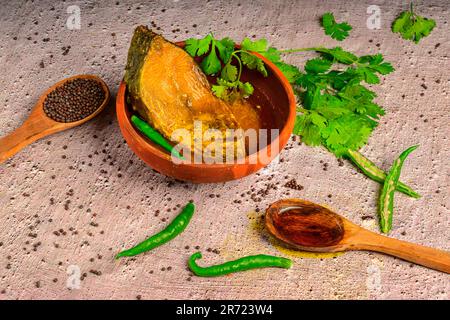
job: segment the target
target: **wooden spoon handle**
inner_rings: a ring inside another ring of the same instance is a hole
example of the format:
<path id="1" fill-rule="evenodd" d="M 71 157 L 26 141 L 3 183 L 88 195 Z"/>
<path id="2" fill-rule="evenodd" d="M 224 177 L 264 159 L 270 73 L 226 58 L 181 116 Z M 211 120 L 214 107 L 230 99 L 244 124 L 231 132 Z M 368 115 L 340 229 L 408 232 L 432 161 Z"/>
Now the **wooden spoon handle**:
<path id="1" fill-rule="evenodd" d="M 31 117 L 23 123 L 21 127 L 18 128 L 10 134 L 4 137 L 0 138 L 0 163 L 5 161 L 14 155 L 18 152 L 23 148 L 33 142 L 49 134 L 48 128 L 50 127 L 48 119 L 39 119 L 36 117 Z"/>
<path id="2" fill-rule="evenodd" d="M 357 247 L 362 250 L 367 250 L 379 252 L 387 254 L 433 269 L 441 271 L 446 273 L 450 273 L 450 254 L 449 252 L 420 245 L 411 243 L 380 235 L 365 230 L 364 235 L 360 234 L 361 243 Z"/>

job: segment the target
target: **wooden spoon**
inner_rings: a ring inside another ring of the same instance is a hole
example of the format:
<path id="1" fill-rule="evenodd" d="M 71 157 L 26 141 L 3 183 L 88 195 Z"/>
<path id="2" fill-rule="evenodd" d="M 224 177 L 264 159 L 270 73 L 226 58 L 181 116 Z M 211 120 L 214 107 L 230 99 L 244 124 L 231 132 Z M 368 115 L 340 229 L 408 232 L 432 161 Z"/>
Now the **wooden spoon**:
<path id="1" fill-rule="evenodd" d="M 380 235 L 358 226 L 346 219 L 326 208 L 311 202 L 299 199 L 284 199 L 270 205 L 266 212 L 265 219 L 266 227 L 272 235 L 291 246 L 305 251 L 322 252 L 335 252 L 353 250 L 365 250 L 379 252 L 394 256 L 426 267 L 450 274 L 450 253 L 448 252 L 406 242 Z"/>
<path id="2" fill-rule="evenodd" d="M 26 146 L 39 139 L 54 133 L 61 131 L 83 124 L 96 116 L 105 108 L 109 101 L 110 97 L 110 93 L 108 87 L 103 80 L 96 76 L 90 75 L 79 75 L 62 80 L 51 87 L 40 97 L 27 120 L 18 128 L 10 134 L 0 139 L 0 163 L 5 161 Z M 105 98 L 102 104 L 90 115 L 78 121 L 70 122 L 68 123 L 58 122 L 50 118 L 45 114 L 43 105 L 48 94 L 68 81 L 81 78 L 84 79 L 92 79 L 100 83 L 105 93 Z"/>

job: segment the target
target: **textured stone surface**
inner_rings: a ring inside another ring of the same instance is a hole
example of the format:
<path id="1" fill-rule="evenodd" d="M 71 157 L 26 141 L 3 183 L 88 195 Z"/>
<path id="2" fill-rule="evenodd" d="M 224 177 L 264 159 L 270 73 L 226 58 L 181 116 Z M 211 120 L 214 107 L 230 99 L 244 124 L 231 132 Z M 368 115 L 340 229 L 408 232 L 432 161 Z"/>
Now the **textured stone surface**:
<path id="1" fill-rule="evenodd" d="M 294 257 L 295 265 L 291 270 L 268 269 L 211 279 L 192 277 L 186 269 L 186 259 L 199 246 L 204 255 L 202 263 L 210 264 L 256 252 L 280 254 L 248 217 L 256 210 L 263 211 L 268 204 L 283 197 L 300 197 L 330 206 L 356 223 L 377 231 L 376 208 L 379 185 L 367 179 L 348 162 L 341 166 L 333 155 L 320 148 L 312 148 L 293 142 L 282 152 L 281 159 L 259 173 L 241 180 L 224 184 L 198 185 L 177 182 L 153 172 L 130 151 L 119 132 L 112 101 L 107 111 L 86 125 L 39 141 L 0 166 L 0 299 L 60 299 L 163 298 L 245 298 L 254 299 L 271 298 L 294 299 L 338 298 L 375 299 L 414 298 L 449 299 L 450 287 L 448 275 L 410 264 L 391 257 L 363 252 L 350 252 L 335 258 L 322 259 Z M 104 77 L 114 95 L 122 76 L 129 41 L 134 26 L 154 22 L 169 39 L 178 40 L 214 31 L 218 37 L 229 36 L 238 40 L 246 36 L 267 37 L 276 47 L 285 48 L 338 44 L 323 33 L 317 19 L 326 11 L 333 11 L 339 21 L 346 20 L 354 27 L 350 37 L 340 45 L 359 54 L 382 52 L 397 69 L 374 89 L 379 93 L 378 101 L 388 112 L 362 152 L 386 170 L 400 151 L 413 144 L 422 145 L 405 163 L 401 179 L 410 184 L 424 196 L 417 201 L 397 193 L 394 226 L 391 237 L 449 250 L 449 80 L 448 76 L 450 43 L 448 36 L 449 0 L 422 1 L 417 10 L 437 21 L 437 29 L 417 46 L 390 33 L 389 26 L 396 15 L 406 7 L 406 1 L 236 1 L 97 1 L 1 1 L 0 7 L 0 135 L 8 134 L 22 123 L 42 92 L 54 82 L 70 75 L 90 73 Z M 184 205 L 190 198 L 198 205 L 198 212 L 186 232 L 167 245 L 142 256 L 117 262 L 112 259 L 117 250 L 131 245 L 164 227 L 179 212 L 175 205 Z M 370 30 L 366 27 L 367 7 L 373 3 L 381 7 L 382 30 Z M 81 30 L 68 30 L 65 26 L 69 4 L 81 7 Z M 66 285 L 68 266 L 76 266 L 85 274 L 79 289 L 69 290 Z M 294 178 L 305 188 L 301 192 L 285 188 L 283 184 Z M 289 57 L 290 62 L 302 65 L 309 54 Z M 220 250 L 219 254 L 208 252 L 208 248 Z"/>

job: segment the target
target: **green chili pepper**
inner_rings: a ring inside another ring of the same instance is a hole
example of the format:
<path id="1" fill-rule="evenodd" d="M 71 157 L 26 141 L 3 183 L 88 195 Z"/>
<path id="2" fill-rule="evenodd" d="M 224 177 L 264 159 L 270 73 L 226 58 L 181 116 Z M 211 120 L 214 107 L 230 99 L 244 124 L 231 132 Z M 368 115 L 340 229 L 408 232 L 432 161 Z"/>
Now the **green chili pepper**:
<path id="1" fill-rule="evenodd" d="M 189 259 L 188 264 L 190 269 L 195 275 L 203 277 L 211 277 L 220 276 L 236 272 L 259 268 L 276 267 L 289 269 L 292 265 L 292 261 L 289 259 L 267 255 L 259 255 L 249 256 L 217 265 L 206 267 L 201 267 L 196 264 L 196 260 L 202 258 L 202 254 L 199 252 L 195 252 Z"/>
<path id="2" fill-rule="evenodd" d="M 400 156 L 396 159 L 391 168 L 384 182 L 382 191 L 379 200 L 379 205 L 380 225 L 382 233 L 388 233 L 392 227 L 393 211 L 394 195 L 396 190 L 400 175 L 403 164 L 408 155 L 418 147 L 417 145 L 409 148 L 402 152 Z"/>
<path id="3" fill-rule="evenodd" d="M 358 152 L 352 150 L 348 150 L 346 155 L 357 167 L 361 169 L 366 176 L 375 181 L 383 184 L 386 178 L 386 173 L 382 170 L 378 168 L 375 164 Z M 420 195 L 411 188 L 403 183 L 402 182 L 398 182 L 396 190 L 414 198 L 420 198 Z"/>
<path id="4" fill-rule="evenodd" d="M 135 127 L 142 133 L 151 140 L 168 151 L 174 156 L 180 159 L 185 159 L 160 133 L 153 128 L 146 122 L 141 119 L 135 115 L 131 115 L 131 120 Z"/>
<path id="5" fill-rule="evenodd" d="M 185 230 L 191 219 L 195 210 L 194 204 L 190 202 L 186 205 L 182 211 L 165 229 L 130 249 L 123 251 L 116 255 L 116 259 L 126 256 L 134 256 L 139 254 L 153 249 L 164 244 L 173 239 Z"/>

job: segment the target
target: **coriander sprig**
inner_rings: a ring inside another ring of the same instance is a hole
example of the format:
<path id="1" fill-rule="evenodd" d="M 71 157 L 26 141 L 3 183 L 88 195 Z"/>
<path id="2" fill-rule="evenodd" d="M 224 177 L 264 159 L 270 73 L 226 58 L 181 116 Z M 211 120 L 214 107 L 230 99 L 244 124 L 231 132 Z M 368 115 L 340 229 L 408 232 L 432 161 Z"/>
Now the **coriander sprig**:
<path id="1" fill-rule="evenodd" d="M 275 47 L 269 47 L 266 39 L 262 39 L 254 41 L 246 38 L 240 44 L 240 49 L 236 49 L 236 44 L 231 39 L 227 38 L 219 40 L 214 38 L 212 33 L 201 39 L 187 39 L 185 49 L 192 57 L 203 57 L 200 66 L 206 75 L 217 75 L 217 83 L 212 86 L 212 90 L 215 95 L 220 98 L 227 101 L 232 101 L 236 99 L 249 97 L 255 91 L 251 83 L 241 81 L 242 70 L 244 66 L 251 70 L 256 70 L 266 77 L 269 75 L 264 61 L 254 54 L 254 52 L 258 53 L 270 60 L 285 74 L 290 82 L 294 82 L 300 74 L 299 70 L 294 66 L 284 63 L 281 59 L 281 54 Z M 233 64 L 237 61 L 237 65 Z"/>
<path id="2" fill-rule="evenodd" d="M 347 22 L 337 23 L 334 16 L 332 12 L 326 12 L 322 17 L 321 22 L 326 34 L 339 41 L 342 41 L 349 36 L 349 31 L 353 30 L 352 29 L 352 28 Z"/>
<path id="3" fill-rule="evenodd" d="M 417 44 L 424 37 L 429 35 L 436 25 L 436 23 L 433 19 L 429 19 L 421 16 L 414 12 L 413 3 L 411 2 L 410 6 L 410 10 L 402 12 L 392 24 L 392 31 L 401 35 L 403 39 L 414 41 Z"/>
<path id="4" fill-rule="evenodd" d="M 317 51 L 321 56 L 307 61 L 304 68 L 305 72 L 296 81 L 293 85 L 297 87 L 297 92 L 302 106 L 297 117 L 294 133 L 301 136 L 303 141 L 309 145 L 322 145 L 339 157 L 346 155 L 347 150 L 357 150 L 367 143 L 368 138 L 378 123 L 379 117 L 384 114 L 384 110 L 372 100 L 377 96 L 374 92 L 364 86 L 363 82 L 370 84 L 380 83 L 379 75 L 385 75 L 395 70 L 390 63 L 385 62 L 381 54 L 367 55 L 359 57 L 338 47 L 330 48 L 317 47 L 313 48 L 292 49 L 284 52 Z"/>
<path id="5" fill-rule="evenodd" d="M 186 40 L 186 45 L 185 49 L 192 57 L 200 57 L 204 56 L 200 64 L 203 71 L 208 75 L 217 75 L 217 84 L 212 86 L 213 93 L 218 97 L 224 100 L 233 100 L 240 97 L 248 97 L 253 93 L 254 89 L 250 83 L 241 81 L 242 70 L 244 64 L 248 64 L 247 60 L 243 59 L 242 55 L 248 53 L 241 49 L 235 49 L 236 46 L 233 40 L 226 38 L 219 40 L 214 37 L 212 32 L 202 39 L 190 39 Z M 232 64 L 237 60 L 237 66 Z"/>
<path id="6" fill-rule="evenodd" d="M 221 70 L 220 76 L 217 80 L 217 84 L 212 86 L 212 90 L 215 95 L 220 98 L 227 101 L 232 101 L 241 97 L 245 98 L 253 94 L 254 89 L 252 85 L 248 82 L 243 82 L 240 80 L 241 78 L 243 66 L 243 62 L 239 54 L 243 52 L 242 50 L 234 50 L 229 60 Z M 231 64 L 234 58 L 238 63 L 238 67 Z"/>

